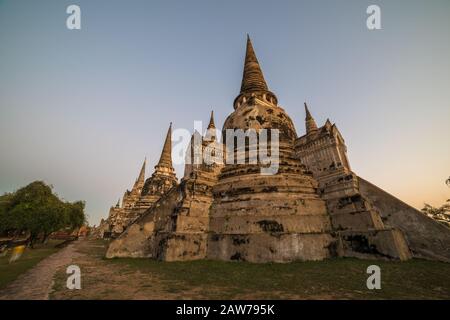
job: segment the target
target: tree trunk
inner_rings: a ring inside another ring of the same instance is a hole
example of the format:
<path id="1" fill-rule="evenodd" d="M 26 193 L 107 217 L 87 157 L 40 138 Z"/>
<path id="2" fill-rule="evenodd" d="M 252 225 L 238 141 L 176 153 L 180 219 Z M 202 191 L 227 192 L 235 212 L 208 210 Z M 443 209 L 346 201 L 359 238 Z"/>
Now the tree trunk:
<path id="1" fill-rule="evenodd" d="M 50 236 L 50 233 L 44 233 L 43 240 L 42 239 L 42 244 L 47 244 L 49 236 Z"/>
<path id="2" fill-rule="evenodd" d="M 34 249 L 35 239 L 36 241 L 36 235 L 32 234 L 31 233 L 29 243 L 29 247 L 32 249 Z"/>

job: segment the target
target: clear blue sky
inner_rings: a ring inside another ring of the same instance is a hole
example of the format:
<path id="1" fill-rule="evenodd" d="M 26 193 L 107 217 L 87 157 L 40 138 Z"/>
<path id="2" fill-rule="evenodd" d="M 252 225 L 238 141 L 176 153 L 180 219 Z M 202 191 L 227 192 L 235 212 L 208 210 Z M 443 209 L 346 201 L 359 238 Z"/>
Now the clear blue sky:
<path id="1" fill-rule="evenodd" d="M 355 172 L 411 204 L 420 208 L 425 201 L 438 206 L 450 196 L 444 181 L 450 174 L 450 0 L 418 1 L 300 1 L 212 0 L 146 1 L 43 1 L 0 1 L 0 193 L 12 191 L 36 179 L 42 179 L 54 185 L 56 192 L 67 200 L 86 200 L 91 223 L 98 223 L 127 188 L 131 188 L 145 155 L 148 160 L 148 177 L 159 156 L 169 121 L 177 128 L 192 128 L 194 120 L 208 121 L 210 109 L 214 109 L 218 127 L 232 110 L 232 103 L 240 88 L 246 32 L 250 34 L 268 84 L 295 123 L 298 134 L 304 134 L 303 101 L 307 101 L 316 120 L 321 124 L 328 118 L 336 123 L 346 139 L 350 161 Z M 66 7 L 71 4 L 80 5 L 82 13 L 82 29 L 74 32 L 66 28 Z M 366 28 L 366 9 L 371 3 L 381 6 L 382 30 L 370 31 Z M 178 176 L 183 175 L 182 167 L 176 166 Z"/>

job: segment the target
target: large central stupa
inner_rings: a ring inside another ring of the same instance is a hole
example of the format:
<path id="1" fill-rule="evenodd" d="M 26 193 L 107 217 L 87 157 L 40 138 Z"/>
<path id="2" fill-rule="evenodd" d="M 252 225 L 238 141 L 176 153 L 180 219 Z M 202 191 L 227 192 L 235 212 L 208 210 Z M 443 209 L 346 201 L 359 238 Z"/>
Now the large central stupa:
<path id="1" fill-rule="evenodd" d="M 249 164 L 249 150 L 253 147 L 249 140 L 244 151 L 238 148 L 234 150 L 236 160 L 240 153 L 245 153 L 246 164 L 225 165 L 219 176 L 218 183 L 213 187 L 214 201 L 210 211 L 210 230 L 211 237 L 208 246 L 208 254 L 209 258 L 230 259 L 242 259 L 254 261 L 268 260 L 279 261 L 295 259 L 320 259 L 330 256 L 330 246 L 336 246 L 333 238 L 330 234 L 331 230 L 330 216 L 327 211 L 325 200 L 321 199 L 318 192 L 318 184 L 311 175 L 306 173 L 306 168 L 295 155 L 294 145 L 297 135 L 292 121 L 283 108 L 278 105 L 276 96 L 268 88 L 250 40 L 248 38 L 241 91 L 234 103 L 235 111 L 228 116 L 223 127 L 223 136 L 226 143 L 226 129 L 241 129 L 247 132 L 251 129 L 257 132 L 261 129 L 279 129 L 279 154 L 276 174 L 261 174 L 262 163 Z"/>

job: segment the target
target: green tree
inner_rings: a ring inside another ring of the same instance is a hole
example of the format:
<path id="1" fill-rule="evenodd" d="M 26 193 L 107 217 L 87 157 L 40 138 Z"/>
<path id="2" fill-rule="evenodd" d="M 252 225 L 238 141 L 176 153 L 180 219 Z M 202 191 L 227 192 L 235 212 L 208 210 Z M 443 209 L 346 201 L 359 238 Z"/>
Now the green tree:
<path id="1" fill-rule="evenodd" d="M 422 212 L 428 216 L 445 225 L 450 228 L 450 199 L 448 199 L 445 204 L 438 208 L 436 208 L 430 205 L 425 203 L 424 208 L 422 208 Z"/>
<path id="2" fill-rule="evenodd" d="M 52 187 L 41 181 L 35 181 L 11 194 L 5 194 L 0 199 L 0 232 L 14 233 L 16 235 L 26 233 L 29 235 L 29 243 L 31 248 L 40 236 L 45 243 L 50 234 L 63 228 L 72 230 L 79 227 L 85 222 L 84 207 L 84 202 L 80 201 L 72 203 L 62 201 L 52 192 Z"/>
<path id="3" fill-rule="evenodd" d="M 8 193 L 3 194 L 5 195 L 0 196 L 0 234 L 8 233 L 9 232 L 15 229 L 13 227 L 13 222 L 9 213 L 9 209 L 11 206 L 11 202 L 13 195 L 14 194 Z"/>
<path id="4" fill-rule="evenodd" d="M 79 228 L 84 224 L 86 223 L 86 217 L 84 212 L 85 204 L 83 201 L 77 201 L 73 203 L 65 203 L 65 211 L 66 227 L 72 230 Z"/>

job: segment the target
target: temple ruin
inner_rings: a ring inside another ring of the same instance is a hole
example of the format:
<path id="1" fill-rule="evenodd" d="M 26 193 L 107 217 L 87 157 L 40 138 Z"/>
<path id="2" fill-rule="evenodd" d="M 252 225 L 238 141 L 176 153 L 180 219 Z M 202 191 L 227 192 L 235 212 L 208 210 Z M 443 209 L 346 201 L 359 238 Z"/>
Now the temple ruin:
<path id="1" fill-rule="evenodd" d="M 278 103 L 276 95 L 269 90 L 251 42 L 248 37 L 241 89 L 233 104 L 234 109 L 223 124 L 221 140 L 215 133 L 216 127 L 212 113 L 206 134 L 202 136 L 198 131 L 193 134 L 187 157 L 191 160 L 195 155 L 193 141 L 200 140 L 200 153 L 213 146 L 212 156 L 223 160 L 226 152 L 236 157 L 243 157 L 248 160 L 253 143 L 259 144 L 259 140 L 246 143 L 245 148 L 237 147 L 230 150 L 222 147 L 226 142 L 225 130 L 275 130 L 279 131 L 277 174 L 261 174 L 262 162 L 238 164 L 217 161 L 199 163 L 188 161 L 181 181 L 177 180 L 171 158 L 171 124 L 168 130 L 160 159 L 151 177 L 145 180 L 145 161 L 132 190 L 125 192 L 122 202 L 111 208 L 108 219 L 101 222 L 100 229 L 102 236 L 112 238 L 106 257 L 143 257 L 169 261 L 209 259 L 261 262 L 287 262 L 297 260 L 319 260 L 336 257 L 350 257 L 406 260 L 415 257 L 450 261 L 450 230 L 360 177 L 351 170 L 344 138 L 335 124 L 328 119 L 322 126 L 318 126 L 305 102 L 305 133 L 299 137 L 290 117 Z"/>

